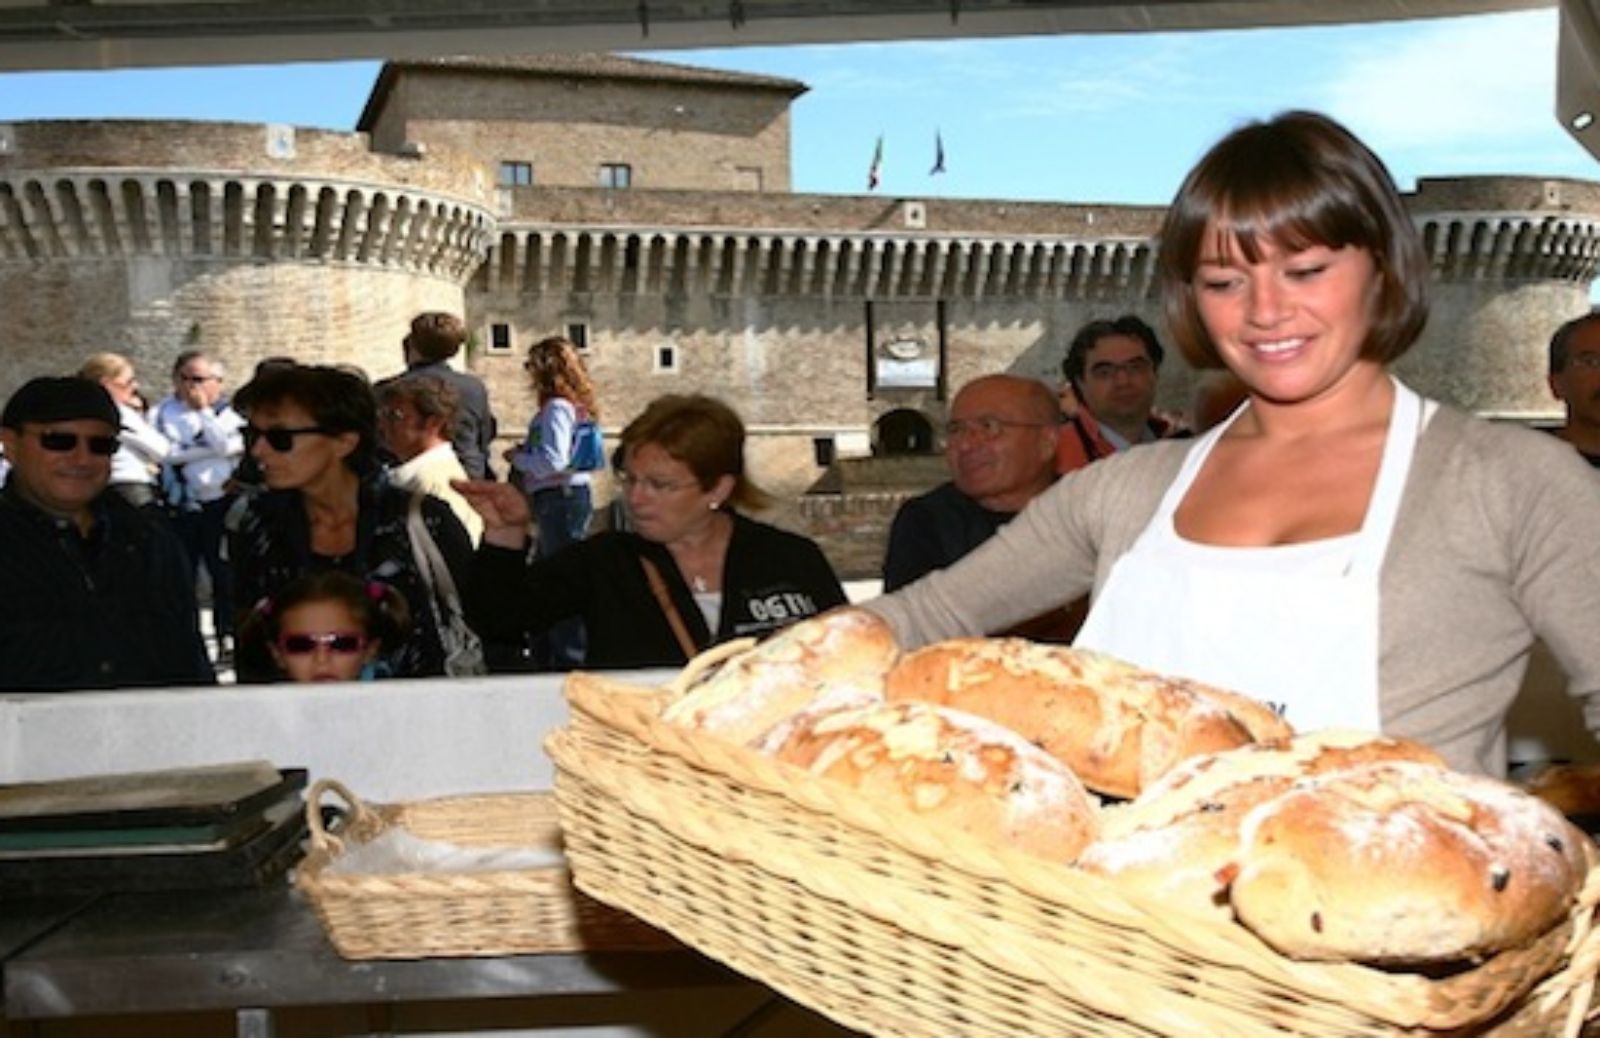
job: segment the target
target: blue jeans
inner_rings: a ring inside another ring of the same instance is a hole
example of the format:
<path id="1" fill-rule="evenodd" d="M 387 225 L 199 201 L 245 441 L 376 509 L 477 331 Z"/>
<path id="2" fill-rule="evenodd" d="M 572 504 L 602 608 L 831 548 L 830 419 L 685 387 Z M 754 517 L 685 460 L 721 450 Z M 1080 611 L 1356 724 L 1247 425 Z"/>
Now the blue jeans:
<path id="1" fill-rule="evenodd" d="M 570 544 L 584 539 L 593 510 L 590 487 L 585 484 L 536 491 L 530 496 L 539 533 L 537 558 L 546 558 Z M 545 634 L 542 646 L 535 645 L 535 657 L 551 670 L 570 670 L 582 665 L 585 657 L 586 633 L 581 619 L 574 617 L 553 625 Z"/>
<path id="2" fill-rule="evenodd" d="M 549 557 L 567 545 L 585 539 L 592 512 L 592 496 L 588 484 L 534 491 L 531 496 L 534 515 L 539 533 L 537 556 L 541 558 Z"/>

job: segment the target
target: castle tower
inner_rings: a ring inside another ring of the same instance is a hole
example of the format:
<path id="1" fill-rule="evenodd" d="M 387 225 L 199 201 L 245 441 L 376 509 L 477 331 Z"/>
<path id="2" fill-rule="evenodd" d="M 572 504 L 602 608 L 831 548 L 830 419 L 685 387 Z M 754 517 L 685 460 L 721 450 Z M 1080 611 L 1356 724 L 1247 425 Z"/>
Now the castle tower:
<path id="1" fill-rule="evenodd" d="M 1548 340 L 1560 324 L 1591 309 L 1590 292 L 1600 254 L 1600 184 L 1583 181 L 1521 177 L 1422 179 L 1408 202 L 1432 261 L 1431 316 L 1424 337 L 1397 369 L 1425 392 L 1480 414 L 1523 419 L 1556 417 L 1560 411 L 1545 382 Z"/>
<path id="2" fill-rule="evenodd" d="M 399 344 L 412 314 L 423 309 L 463 310 L 463 284 L 481 261 L 494 222 L 492 185 L 477 164 L 447 157 L 419 160 L 372 154 L 363 136 L 274 126 L 181 122 L 62 121 L 0 125 L 0 349 L 0 395 L 36 374 L 70 371 L 89 353 L 110 349 L 130 354 L 157 395 L 173 356 L 185 348 L 206 348 L 224 361 L 236 386 L 262 357 L 281 353 L 309 362 L 350 362 L 381 375 L 403 366 Z"/>

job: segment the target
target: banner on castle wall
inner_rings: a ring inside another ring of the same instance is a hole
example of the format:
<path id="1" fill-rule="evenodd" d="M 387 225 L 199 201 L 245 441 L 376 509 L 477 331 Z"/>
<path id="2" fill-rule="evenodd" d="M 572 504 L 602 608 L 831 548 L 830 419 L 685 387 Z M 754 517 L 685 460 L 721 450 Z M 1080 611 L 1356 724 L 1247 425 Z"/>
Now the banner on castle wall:
<path id="1" fill-rule="evenodd" d="M 879 388 L 914 389 L 932 389 L 938 385 L 938 356 L 934 344 L 916 335 L 885 336 L 878 344 L 874 356 L 876 383 Z"/>

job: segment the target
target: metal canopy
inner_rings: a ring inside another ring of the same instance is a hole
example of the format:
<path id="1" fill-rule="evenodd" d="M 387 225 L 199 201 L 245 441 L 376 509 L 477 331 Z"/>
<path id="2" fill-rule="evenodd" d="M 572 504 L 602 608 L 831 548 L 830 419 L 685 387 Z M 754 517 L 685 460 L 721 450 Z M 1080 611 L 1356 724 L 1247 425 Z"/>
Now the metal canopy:
<path id="1" fill-rule="evenodd" d="M 1550 6 L 1553 0 L 1162 0 L 1142 3 L 1094 3 L 1081 0 L 0 0 L 0 68 L 14 70 L 243 63 L 578 50 L 659 49 L 966 36 L 1197 30 L 1386 20 Z"/>
<path id="2" fill-rule="evenodd" d="M 1087 2 L 1083 0 L 0 0 L 0 70 L 77 69 L 555 52 L 720 47 L 977 36 L 1146 32 L 1327 24 L 1447 16 L 1552 6 L 1557 0 L 1161 0 L 1141 3 Z M 1561 24 L 1556 115 L 1583 146 L 1600 159 L 1600 0 L 1560 0 Z"/>

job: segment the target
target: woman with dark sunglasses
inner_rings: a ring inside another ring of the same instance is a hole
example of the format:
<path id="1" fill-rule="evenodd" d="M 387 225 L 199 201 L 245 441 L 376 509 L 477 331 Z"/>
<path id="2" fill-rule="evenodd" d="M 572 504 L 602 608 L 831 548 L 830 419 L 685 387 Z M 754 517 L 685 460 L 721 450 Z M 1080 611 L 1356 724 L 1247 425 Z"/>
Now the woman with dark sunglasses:
<path id="1" fill-rule="evenodd" d="M 376 462 L 377 408 L 371 389 L 358 375 L 330 367 L 294 365 L 260 372 L 235 398 L 236 406 L 249 417 L 245 433 L 248 454 L 259 467 L 265 490 L 251 497 L 235 518 L 229 539 L 237 615 L 244 616 L 262 599 L 271 599 L 303 574 L 334 570 L 396 588 L 416 621 L 408 637 L 382 647 L 380 669 L 398 677 L 443 675 L 445 655 L 430 599 L 432 587 L 418 568 L 407 525 L 413 495 L 388 483 Z M 425 496 L 420 503 L 423 522 L 459 583 L 473 551 L 467 533 L 443 501 Z M 271 681 L 281 672 L 269 652 L 258 646 L 238 654 L 237 668 L 240 681 Z"/>

